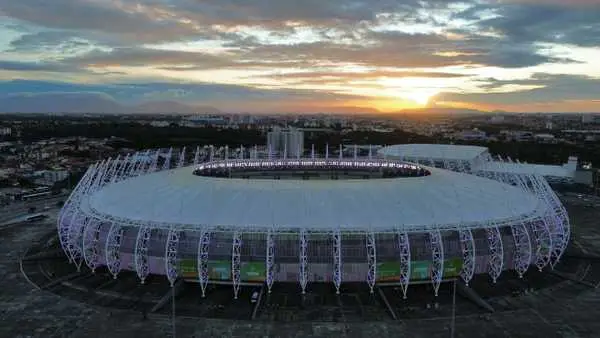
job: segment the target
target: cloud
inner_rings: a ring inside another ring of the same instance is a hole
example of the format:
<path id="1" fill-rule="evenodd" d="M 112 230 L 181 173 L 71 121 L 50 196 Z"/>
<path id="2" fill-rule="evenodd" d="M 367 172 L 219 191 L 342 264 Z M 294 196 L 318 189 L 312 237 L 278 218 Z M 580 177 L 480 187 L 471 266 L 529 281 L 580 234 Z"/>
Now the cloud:
<path id="1" fill-rule="evenodd" d="M 63 62 L 78 64 L 84 66 L 104 67 L 115 66 L 144 66 L 167 65 L 194 65 L 194 67 L 205 69 L 222 67 L 231 63 L 226 57 L 220 56 L 216 56 L 205 53 L 162 50 L 144 48 L 128 47 L 123 48 L 116 48 L 110 51 L 105 51 L 96 49 L 81 55 L 64 59 Z"/>
<path id="2" fill-rule="evenodd" d="M 549 42 L 570 44 L 582 46 L 600 46 L 600 1 L 509 1 L 508 3 L 494 8 L 497 16 L 478 22 L 480 28 L 497 32 L 505 41 L 522 43 L 543 42 Z M 480 8 L 493 8 L 488 5 L 484 5 Z"/>
<path id="3" fill-rule="evenodd" d="M 20 71 L 24 72 L 31 71 L 41 71 L 52 72 L 69 71 L 73 71 L 73 68 L 63 64 L 57 63 L 35 62 L 4 61 L 0 60 L 0 70 L 9 71 Z"/>
<path id="4" fill-rule="evenodd" d="M 168 12 L 155 7 L 142 4 L 132 4 L 128 2 L 114 1 L 74 0 L 54 0 L 50 1 L 40 0 L 15 1 L 11 0 L 0 0 L 0 12 L 9 17 L 48 28 L 66 30 L 77 30 L 118 35 L 122 38 L 132 41 L 166 41 L 199 33 L 197 28 L 193 25 L 182 21 L 178 18 L 170 16 Z"/>
<path id="5" fill-rule="evenodd" d="M 505 72 L 521 78 L 533 72 L 569 72 L 568 67 L 600 67 L 592 52 L 580 57 L 563 51 L 575 45 L 596 51 L 600 46 L 600 1 L 463 0 L 392 0 L 370 1 L 362 0 L 250 1 L 228 0 L 110 0 L 30 0 L 24 1 L 0 0 L 0 17 L 11 32 L 0 38 L 0 78 L 53 78 L 84 82 L 110 82 L 134 83 L 128 87 L 110 83 L 97 90 L 121 101 L 146 100 L 152 97 L 180 100 L 225 100 L 226 95 L 236 96 L 234 101 L 271 102 L 288 99 L 300 101 L 313 96 L 316 100 L 347 99 L 335 93 L 364 93 L 364 86 L 368 86 L 371 99 L 379 93 L 394 96 L 396 90 L 411 88 L 424 91 L 416 96 L 445 89 L 464 94 L 443 94 L 451 99 L 472 100 L 479 103 L 483 99 L 494 101 L 498 97 L 532 104 L 552 95 L 577 98 L 590 89 L 579 89 L 582 78 L 544 77 L 539 74 L 530 80 L 505 82 L 488 79 L 496 72 Z M 425 78 L 405 86 L 377 87 L 379 78 Z M 324 88 L 330 92 L 269 90 L 259 88 Z M 73 91 L 96 92 L 94 88 L 81 88 L 75 83 Z M 217 83 L 250 84 L 255 87 L 221 85 Z M 510 88 L 514 93 L 492 94 Z M 150 87 L 140 85 L 143 79 L 152 83 Z M 190 84 L 191 80 L 212 82 Z M 481 91 L 489 91 L 489 96 L 482 96 Z M 186 81 L 180 84 L 164 83 Z"/>
<path id="6" fill-rule="evenodd" d="M 265 101 L 272 101 L 276 102 L 289 101 L 331 100 L 335 98 L 355 99 L 360 97 L 345 95 L 337 95 L 306 90 L 279 90 L 259 89 L 234 85 L 221 85 L 205 83 L 125 83 L 103 84 L 77 84 L 62 82 L 16 80 L 0 82 L 0 98 L 18 95 L 39 95 L 73 93 L 101 93 L 119 102 L 132 103 L 138 103 L 150 100 L 177 100 L 190 103 L 199 103 Z"/>
<path id="7" fill-rule="evenodd" d="M 546 102 L 564 100 L 572 100 L 591 101 L 600 98 L 600 79 L 591 78 L 584 76 L 562 75 L 536 74 L 530 79 L 505 81 L 507 80 L 486 79 L 481 81 L 481 87 L 487 91 L 491 91 L 514 86 L 530 87 L 535 88 L 530 90 L 503 92 L 477 93 L 444 93 L 437 96 L 435 101 L 450 101 L 469 102 L 477 104 L 537 104 Z"/>

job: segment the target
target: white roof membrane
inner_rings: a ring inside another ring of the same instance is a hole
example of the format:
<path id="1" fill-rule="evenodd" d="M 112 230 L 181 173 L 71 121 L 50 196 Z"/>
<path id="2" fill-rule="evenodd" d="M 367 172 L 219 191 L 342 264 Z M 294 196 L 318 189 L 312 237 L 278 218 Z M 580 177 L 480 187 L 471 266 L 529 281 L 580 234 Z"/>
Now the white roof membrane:
<path id="1" fill-rule="evenodd" d="M 508 185 L 489 179 L 433 168 L 426 168 L 431 171 L 431 176 L 360 180 L 298 180 L 234 179 L 194 176 L 190 166 L 136 177 L 106 186 L 89 197 L 89 205 L 97 212 L 134 221 L 161 222 L 176 224 L 196 224 L 200 226 L 237 226 L 241 231 L 254 227 L 295 227 L 315 230 L 340 229 L 359 229 L 388 230 L 404 226 L 423 226 L 444 224 L 481 223 L 482 228 L 488 225 L 490 220 L 500 220 L 536 213 L 539 203 L 535 196 Z"/>
<path id="2" fill-rule="evenodd" d="M 381 156 L 418 158 L 429 159 L 436 159 L 459 160 L 470 161 L 474 159 L 489 150 L 485 147 L 460 145 L 436 144 L 400 144 L 386 147 L 378 150 L 378 155 Z"/>

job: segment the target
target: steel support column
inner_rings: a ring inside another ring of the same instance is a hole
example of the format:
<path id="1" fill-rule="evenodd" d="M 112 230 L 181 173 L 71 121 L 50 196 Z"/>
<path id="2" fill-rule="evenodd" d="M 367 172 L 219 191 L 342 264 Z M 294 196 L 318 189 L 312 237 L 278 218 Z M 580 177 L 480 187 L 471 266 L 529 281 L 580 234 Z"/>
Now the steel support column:
<path id="1" fill-rule="evenodd" d="M 121 269 L 121 258 L 120 254 L 122 239 L 123 239 L 124 229 L 119 223 L 113 222 L 109 231 L 107 237 L 105 245 L 105 259 L 108 270 L 113 276 L 115 280 Z"/>
<path id="2" fill-rule="evenodd" d="M 522 278 L 524 274 L 528 269 L 531 263 L 532 253 L 531 241 L 526 227 L 523 223 L 515 224 L 514 222 L 511 226 L 511 230 L 515 248 L 514 261 L 515 270 L 516 270 L 520 278 Z"/>
<path id="3" fill-rule="evenodd" d="M 333 282 L 336 289 L 336 294 L 340 294 L 340 288 L 342 280 L 342 267 L 341 244 L 341 234 L 339 230 L 334 231 L 332 236 L 333 238 L 333 263 L 334 267 L 333 276 Z"/>
<path id="4" fill-rule="evenodd" d="M 464 230 L 459 230 L 459 237 L 463 259 L 463 263 L 460 275 L 467 287 L 474 274 L 475 268 L 475 260 L 476 252 L 475 243 L 472 232 L 469 228 Z"/>
<path id="5" fill-rule="evenodd" d="M 552 267 L 557 264 L 568 244 L 570 233 L 568 217 L 566 211 L 556 196 L 547 182 L 543 177 L 537 175 L 532 177 L 543 200 L 546 203 L 548 210 L 547 214 L 545 218 L 549 228 L 553 244 L 550 263 Z"/>
<path id="6" fill-rule="evenodd" d="M 174 228 L 169 231 L 165 247 L 165 270 L 166 276 L 172 288 L 178 276 L 178 251 L 180 236 L 180 231 Z"/>
<path id="7" fill-rule="evenodd" d="M 177 168 L 180 168 L 184 166 L 185 164 L 185 160 L 186 152 L 185 154 L 186 148 L 187 147 L 183 147 L 179 155 L 178 161 Z"/>
<path id="8" fill-rule="evenodd" d="M 135 269 L 137 274 L 141 281 L 143 285 L 149 273 L 149 268 L 148 253 L 149 245 L 151 234 L 151 228 L 144 226 L 140 227 L 138 232 L 135 245 L 134 258 Z"/>
<path id="9" fill-rule="evenodd" d="M 151 163 L 147 170 L 148 173 L 157 171 L 158 167 L 158 161 L 160 157 L 161 151 L 160 147 L 159 149 L 157 149 L 154 155 Z"/>
<path id="10" fill-rule="evenodd" d="M 497 279 L 502 272 L 504 257 L 502 238 L 498 227 L 494 225 L 494 227 L 486 229 L 489 247 L 489 274 L 492 279 L 493 283 L 496 283 Z"/>
<path id="11" fill-rule="evenodd" d="M 116 174 L 119 166 L 122 161 L 121 159 L 121 155 L 118 155 L 112 163 L 112 164 L 105 178 L 105 182 L 106 184 L 110 184 L 113 181 L 114 177 Z"/>
<path id="12" fill-rule="evenodd" d="M 307 233 L 303 228 L 299 234 L 299 281 L 302 292 L 302 294 L 305 294 L 308 280 L 308 263 L 307 259 L 308 253 L 307 251 L 308 247 L 308 242 Z"/>
<path id="13" fill-rule="evenodd" d="M 551 239 L 548 228 L 544 221 L 540 219 L 530 222 L 530 229 L 534 239 L 535 245 L 535 264 L 540 272 L 545 266 L 549 264 L 551 257 L 552 240 Z"/>
<path id="14" fill-rule="evenodd" d="M 440 285 L 443 277 L 444 263 L 444 251 L 441 232 L 439 231 L 429 231 L 429 237 L 432 255 L 431 280 L 434 291 L 435 296 L 437 297 Z"/>
<path id="15" fill-rule="evenodd" d="M 240 285 L 240 277 L 241 259 L 240 254 L 241 256 L 241 246 L 242 244 L 241 233 L 236 231 L 233 235 L 232 244 L 232 278 L 234 295 L 234 299 L 237 299 L 239 291 Z"/>
<path id="16" fill-rule="evenodd" d="M 410 283 L 411 271 L 411 256 L 409 236 L 407 232 L 398 232 L 398 242 L 400 257 L 400 280 L 399 280 L 403 294 L 403 298 L 406 299 L 407 297 L 407 290 Z"/>
<path id="17" fill-rule="evenodd" d="M 133 160 L 131 160 L 130 165 L 126 170 L 126 177 L 132 177 L 138 164 L 140 160 L 140 152 L 136 152 L 133 156 Z"/>
<path id="18" fill-rule="evenodd" d="M 97 164 L 90 166 L 67 199 L 63 207 L 59 213 L 57 224 L 57 228 L 60 242 L 62 248 L 71 262 L 71 254 L 69 248 L 69 240 L 71 232 L 71 226 L 73 222 L 73 218 L 77 216 L 80 201 L 84 192 L 87 188 L 90 181 L 92 181 L 97 169 Z"/>
<path id="19" fill-rule="evenodd" d="M 271 293 L 272 286 L 274 282 L 274 270 L 275 250 L 275 246 L 274 235 L 272 231 L 267 232 L 266 247 L 266 282 L 268 293 Z"/>
<path id="20" fill-rule="evenodd" d="M 370 289 L 370 292 L 373 293 L 374 292 L 374 288 L 376 281 L 377 272 L 376 245 L 375 236 L 373 232 L 369 232 L 366 236 L 367 261 L 368 264 L 367 283 Z"/>
<path id="21" fill-rule="evenodd" d="M 146 173 L 152 162 L 150 161 L 151 155 L 151 149 L 147 150 L 143 156 L 143 158 L 140 163 L 140 164 L 136 170 L 135 175 L 136 176 L 144 175 Z"/>
<path id="22" fill-rule="evenodd" d="M 85 229 L 85 225 L 90 220 L 78 209 L 74 215 L 71 219 L 71 223 L 69 227 L 69 232 L 67 245 L 67 249 L 70 255 L 70 261 L 76 265 L 77 271 L 79 271 L 83 260 L 82 244 L 83 240 L 83 233 Z"/>
<path id="23" fill-rule="evenodd" d="M 128 153 L 121 161 L 121 162 L 114 177 L 111 179 L 112 183 L 117 182 L 124 178 L 125 174 L 126 167 L 127 167 L 130 161 L 130 156 Z"/>
<path id="24" fill-rule="evenodd" d="M 163 162 L 161 170 L 169 170 L 170 168 L 170 166 L 172 154 L 173 149 L 171 148 L 169 148 L 168 154 L 164 155 L 164 162 Z"/>
<path id="25" fill-rule="evenodd" d="M 87 266 L 91 269 L 92 273 L 94 273 L 100 262 L 99 258 L 100 256 L 100 233 L 102 222 L 92 217 L 86 226 L 84 231 L 82 247 L 83 247 L 83 256 Z"/>
<path id="26" fill-rule="evenodd" d="M 200 148 L 201 147 L 197 146 L 195 151 L 193 163 L 194 165 L 198 165 L 199 164 Z"/>
<path id="27" fill-rule="evenodd" d="M 206 230 L 203 230 L 200 235 L 198 247 L 197 260 L 197 266 L 198 276 L 202 294 L 202 298 L 204 298 L 206 293 L 206 289 L 209 281 L 208 262 L 209 255 L 210 239 L 210 232 Z"/>

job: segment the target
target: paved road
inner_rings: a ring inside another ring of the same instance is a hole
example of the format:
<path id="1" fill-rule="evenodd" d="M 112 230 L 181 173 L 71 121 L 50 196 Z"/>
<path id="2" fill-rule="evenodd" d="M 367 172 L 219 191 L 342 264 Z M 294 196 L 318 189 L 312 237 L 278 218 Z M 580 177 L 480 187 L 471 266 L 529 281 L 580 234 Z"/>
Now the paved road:
<path id="1" fill-rule="evenodd" d="M 0 207 L 0 217 L 9 214 L 14 214 L 26 211 L 31 207 L 39 207 L 43 208 L 45 206 L 55 206 L 58 201 L 64 201 L 68 198 L 68 194 L 62 194 L 60 195 L 52 196 L 48 198 L 39 200 L 24 202 L 14 202 L 9 205 Z"/>
<path id="2" fill-rule="evenodd" d="M 8 207 L 4 207 L 0 208 L 0 225 L 22 217 L 28 215 L 30 206 L 36 208 L 36 213 L 43 212 L 49 212 L 56 215 L 58 209 L 56 205 L 57 201 L 65 201 L 68 195 L 62 195 L 60 196 L 54 196 L 48 199 L 33 201 L 25 203 L 21 202 L 17 204 L 16 203 Z M 44 209 L 47 207 L 51 208 L 47 210 Z"/>

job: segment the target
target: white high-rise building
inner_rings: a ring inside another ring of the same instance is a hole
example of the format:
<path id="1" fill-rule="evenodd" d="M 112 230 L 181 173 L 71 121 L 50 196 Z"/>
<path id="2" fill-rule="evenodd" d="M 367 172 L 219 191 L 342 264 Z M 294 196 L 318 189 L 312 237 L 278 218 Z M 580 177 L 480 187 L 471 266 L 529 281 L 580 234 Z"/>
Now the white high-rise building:
<path id="1" fill-rule="evenodd" d="M 302 130 L 291 128 L 284 129 L 280 128 L 275 128 L 267 134 L 267 149 L 272 154 L 277 154 L 283 157 L 291 158 L 302 157 L 304 150 L 304 134 Z"/>

